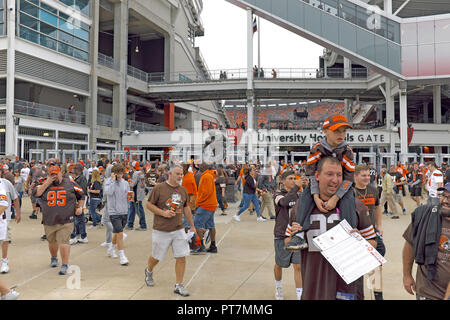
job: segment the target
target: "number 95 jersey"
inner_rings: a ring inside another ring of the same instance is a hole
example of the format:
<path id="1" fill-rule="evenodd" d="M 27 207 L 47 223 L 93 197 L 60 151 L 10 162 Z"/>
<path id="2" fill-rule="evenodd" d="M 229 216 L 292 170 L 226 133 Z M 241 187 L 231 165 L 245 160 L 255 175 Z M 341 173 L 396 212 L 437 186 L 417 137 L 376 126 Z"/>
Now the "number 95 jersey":
<path id="1" fill-rule="evenodd" d="M 39 199 L 39 204 L 43 214 L 43 224 L 49 226 L 59 224 L 66 224 L 74 221 L 75 210 L 76 202 L 85 197 L 82 188 L 68 178 L 64 177 L 61 183 L 53 184 L 45 190 Z M 36 191 L 36 188 L 33 189 L 33 195 Z"/>

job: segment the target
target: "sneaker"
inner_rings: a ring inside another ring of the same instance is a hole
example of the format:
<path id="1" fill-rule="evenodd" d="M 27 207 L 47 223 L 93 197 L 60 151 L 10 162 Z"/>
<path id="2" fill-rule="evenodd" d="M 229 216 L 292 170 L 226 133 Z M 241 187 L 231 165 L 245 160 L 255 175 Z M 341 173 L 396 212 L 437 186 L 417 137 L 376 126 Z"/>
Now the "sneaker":
<path id="1" fill-rule="evenodd" d="M 282 292 L 282 287 L 278 287 L 277 289 L 276 287 L 275 298 L 277 300 L 284 300 L 283 291 Z"/>
<path id="2" fill-rule="evenodd" d="M 69 244 L 72 245 L 76 244 L 78 241 L 78 239 L 77 238 L 73 238 L 69 240 Z"/>
<path id="3" fill-rule="evenodd" d="M 206 252 L 211 253 L 217 253 L 217 247 L 215 246 L 210 246 L 206 251 Z"/>
<path id="4" fill-rule="evenodd" d="M 136 231 L 147 231 L 147 228 L 143 228 L 139 227 L 134 230 Z"/>
<path id="5" fill-rule="evenodd" d="M 389 214 L 386 210 L 385 212 L 384 210 L 383 215 L 389 215 Z"/>
<path id="6" fill-rule="evenodd" d="M 396 216 L 392 216 L 391 219 L 399 219 L 399 216 L 395 215 Z"/>
<path id="7" fill-rule="evenodd" d="M 14 300 L 18 299 L 18 298 L 20 295 L 21 294 L 17 292 L 13 289 L 11 289 L 10 292 L 5 295 L 1 296 L 1 300 Z"/>
<path id="8" fill-rule="evenodd" d="M 120 256 L 120 264 L 123 265 L 128 265 L 129 262 L 126 256 L 124 254 Z"/>
<path id="9" fill-rule="evenodd" d="M 250 215 L 254 215 L 255 214 L 255 210 L 250 210 L 249 213 Z"/>
<path id="10" fill-rule="evenodd" d="M 128 230 L 132 230 L 135 228 L 127 226 L 123 229 Z"/>
<path id="11" fill-rule="evenodd" d="M 190 295 L 186 288 L 181 284 L 176 284 L 175 286 L 174 293 L 178 294 L 185 297 Z"/>
<path id="12" fill-rule="evenodd" d="M 265 218 L 261 216 L 262 217 L 259 217 L 255 220 L 258 222 L 264 222 L 267 220 Z"/>
<path id="13" fill-rule="evenodd" d="M 45 234 L 40 238 L 41 240 L 42 241 L 46 241 L 47 239 L 47 238 Z"/>
<path id="14" fill-rule="evenodd" d="M 9 272 L 9 269 L 8 260 L 3 259 L 1 263 L 0 272 L 0 273 L 4 274 Z"/>
<path id="15" fill-rule="evenodd" d="M 116 253 L 115 248 L 112 246 L 111 245 L 109 249 L 108 247 L 107 254 L 108 256 L 112 258 L 116 258 L 118 257 Z"/>
<path id="16" fill-rule="evenodd" d="M 224 216 L 228 215 L 227 214 L 227 212 L 225 211 L 221 211 L 223 212 L 219 215 Z"/>
<path id="17" fill-rule="evenodd" d="M 104 242 L 99 246 L 104 247 L 109 247 L 111 244 L 112 243 Z"/>
<path id="18" fill-rule="evenodd" d="M 58 259 L 54 257 L 51 257 L 51 262 L 50 266 L 53 268 L 57 267 L 58 263 Z"/>
<path id="19" fill-rule="evenodd" d="M 87 228 L 89 230 L 94 229 L 98 229 L 98 226 L 97 226 L 92 225 Z"/>
<path id="20" fill-rule="evenodd" d="M 33 214 L 28 217 L 31 219 L 37 219 L 37 215 L 35 214 Z"/>
<path id="21" fill-rule="evenodd" d="M 145 268 L 145 281 L 147 286 L 154 286 L 155 282 L 154 284 L 153 276 L 153 272 L 148 271 L 148 268 Z"/>
<path id="22" fill-rule="evenodd" d="M 239 216 L 237 215 L 235 215 L 234 217 L 233 215 L 233 219 L 238 222 L 241 221 Z"/>
<path id="23" fill-rule="evenodd" d="M 206 250 L 204 246 L 200 246 L 196 249 L 191 251 L 192 254 L 202 254 L 206 252 Z"/>
<path id="24" fill-rule="evenodd" d="M 270 216 L 270 219 L 273 220 L 277 217 L 275 216 Z"/>
<path id="25" fill-rule="evenodd" d="M 88 239 L 87 236 L 84 238 L 82 238 L 78 239 L 78 242 L 83 243 L 88 243 Z"/>
<path id="26" fill-rule="evenodd" d="M 68 270 L 68 265 L 64 264 L 62 264 L 60 269 L 59 271 L 59 275 L 66 275 Z"/>
<path id="27" fill-rule="evenodd" d="M 291 240 L 288 244 L 285 245 L 284 249 L 290 251 L 297 251 L 301 250 L 309 248 L 308 247 L 308 245 L 306 241 L 302 238 L 298 236 L 293 236 Z"/>
<path id="28" fill-rule="evenodd" d="M 127 234 L 125 233 L 123 233 L 123 239 L 124 241 L 127 237 Z"/>
<path id="29" fill-rule="evenodd" d="M 404 215 L 406 215 L 406 208 L 402 208 L 403 214 Z"/>

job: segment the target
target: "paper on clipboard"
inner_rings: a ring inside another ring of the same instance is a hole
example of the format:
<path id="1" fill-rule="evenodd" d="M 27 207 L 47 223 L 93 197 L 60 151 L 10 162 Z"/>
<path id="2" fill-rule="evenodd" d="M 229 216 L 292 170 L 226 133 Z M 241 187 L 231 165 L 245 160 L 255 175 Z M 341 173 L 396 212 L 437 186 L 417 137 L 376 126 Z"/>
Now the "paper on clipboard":
<path id="1" fill-rule="evenodd" d="M 345 219 L 341 223 L 324 233 L 313 239 L 315 245 L 320 249 L 322 254 L 346 283 L 349 284 L 381 265 L 385 264 L 388 261 L 358 233 L 354 233 L 350 234 L 351 227 Z"/>

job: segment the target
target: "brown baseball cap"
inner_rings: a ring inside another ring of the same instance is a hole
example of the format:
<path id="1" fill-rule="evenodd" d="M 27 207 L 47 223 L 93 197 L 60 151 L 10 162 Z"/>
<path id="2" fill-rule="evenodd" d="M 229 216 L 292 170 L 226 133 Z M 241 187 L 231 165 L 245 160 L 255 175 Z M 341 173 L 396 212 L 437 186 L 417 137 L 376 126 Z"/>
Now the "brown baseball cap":
<path id="1" fill-rule="evenodd" d="M 349 128 L 353 129 L 352 124 L 351 126 L 347 119 L 344 115 L 334 115 L 325 119 L 323 126 L 323 129 L 329 129 L 333 131 L 334 131 L 343 126 L 349 127 Z"/>

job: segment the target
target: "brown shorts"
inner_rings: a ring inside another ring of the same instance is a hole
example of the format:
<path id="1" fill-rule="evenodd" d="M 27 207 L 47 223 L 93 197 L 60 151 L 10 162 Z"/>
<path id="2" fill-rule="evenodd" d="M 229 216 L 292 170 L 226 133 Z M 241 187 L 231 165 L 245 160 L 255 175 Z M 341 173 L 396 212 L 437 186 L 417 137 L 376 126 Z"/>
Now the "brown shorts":
<path id="1" fill-rule="evenodd" d="M 47 241 L 50 243 L 69 244 L 70 236 L 73 231 L 74 227 L 74 223 L 69 223 L 62 225 L 63 224 L 51 225 L 53 226 L 44 225 L 45 235 L 46 233 Z"/>

